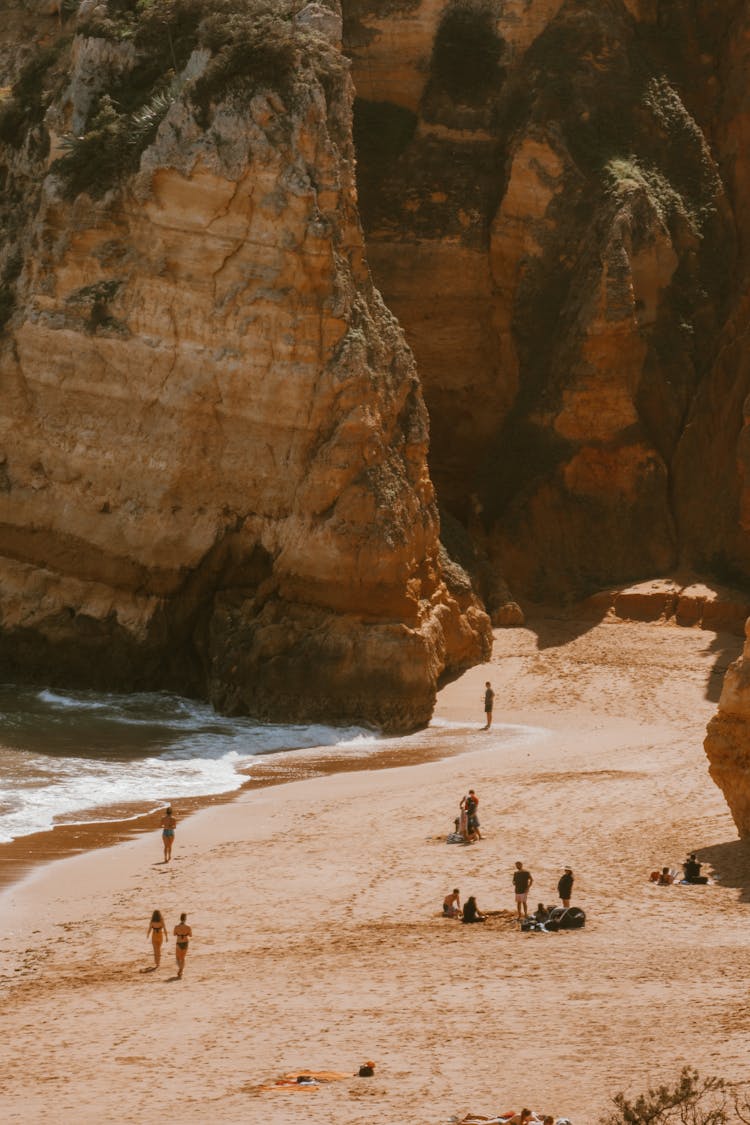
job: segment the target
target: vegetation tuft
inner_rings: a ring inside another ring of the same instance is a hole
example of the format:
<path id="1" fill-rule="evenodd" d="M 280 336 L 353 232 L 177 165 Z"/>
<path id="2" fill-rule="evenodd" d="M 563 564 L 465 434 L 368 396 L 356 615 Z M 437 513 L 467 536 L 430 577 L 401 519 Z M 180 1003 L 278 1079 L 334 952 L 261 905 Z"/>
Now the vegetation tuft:
<path id="1" fill-rule="evenodd" d="M 128 73 L 119 77 L 93 108 L 82 137 L 66 137 L 66 153 L 56 164 L 68 198 L 85 191 L 97 198 L 137 169 L 141 154 L 154 138 L 159 125 L 177 96 L 183 96 L 191 103 L 202 126 L 208 126 L 213 108 L 223 97 L 248 97 L 261 88 L 293 95 L 313 73 L 328 96 L 345 72 L 346 62 L 324 39 L 296 25 L 292 18 L 300 5 L 294 0 L 109 0 L 105 16 L 98 14 L 79 26 L 79 34 L 133 42 L 137 62 Z M 210 57 L 201 74 L 188 82 L 179 78 L 194 49 L 206 49 Z"/>
<path id="2" fill-rule="evenodd" d="M 21 70 L 18 78 L 11 88 L 11 96 L 0 103 L 0 141 L 16 149 L 21 148 L 29 130 L 42 121 L 47 105 L 45 94 L 45 80 L 49 71 L 58 58 L 64 41 L 60 40 L 54 44 L 35 50 Z"/>
<path id="3" fill-rule="evenodd" d="M 630 1101 L 622 1092 L 614 1097 L 615 1110 L 599 1120 L 601 1125 L 750 1125 L 750 1102 L 739 1086 L 714 1077 L 701 1078 L 695 1069 L 685 1067 L 673 1088 L 663 1085 L 647 1091 Z"/>

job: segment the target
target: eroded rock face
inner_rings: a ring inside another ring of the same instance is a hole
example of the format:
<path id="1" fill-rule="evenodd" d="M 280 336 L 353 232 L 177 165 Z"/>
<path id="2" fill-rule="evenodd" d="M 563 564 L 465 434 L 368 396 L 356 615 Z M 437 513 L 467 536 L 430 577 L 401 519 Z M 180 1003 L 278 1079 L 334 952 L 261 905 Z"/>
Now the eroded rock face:
<path id="1" fill-rule="evenodd" d="M 165 687 L 207 695 L 219 708 L 285 720 L 322 718 L 410 729 L 430 719 L 437 680 L 489 653 L 489 624 L 468 584 L 444 581 L 439 555 L 437 510 L 426 464 L 428 426 L 413 357 L 368 274 L 356 207 L 350 122 L 351 85 L 336 47 L 336 12 L 315 3 L 294 22 L 291 76 L 277 86 L 196 87 L 210 70 L 212 52 L 197 44 L 157 108 L 161 118 L 134 171 L 115 185 L 80 191 L 81 165 L 51 165 L 19 239 L 25 255 L 0 360 L 0 651 L 4 673 L 123 688 Z M 70 79 L 46 114 L 47 127 L 59 136 L 73 120 L 87 121 L 107 81 L 122 81 L 128 54 L 92 37 L 74 46 Z M 97 120 L 105 142 L 123 119 L 107 106 Z M 26 141 L 7 162 L 29 155 Z"/>
<path id="2" fill-rule="evenodd" d="M 742 656 L 730 666 L 726 673 L 717 714 L 709 723 L 703 747 L 709 760 L 709 771 L 712 778 L 722 791 L 741 837 L 750 837 L 750 618 L 746 626 L 746 640 Z"/>
<path id="3" fill-rule="evenodd" d="M 354 67 L 360 196 L 373 275 L 403 326 L 416 355 L 431 419 L 431 471 L 442 501 L 484 547 L 515 593 L 536 599 L 571 597 L 610 584 L 668 572 L 680 565 L 736 581 L 750 575 L 750 540 L 740 521 L 745 469 L 738 470 L 738 447 L 748 386 L 741 325 L 746 322 L 747 158 L 747 6 L 654 0 L 439 4 L 426 0 L 378 5 L 344 0 L 344 39 Z"/>

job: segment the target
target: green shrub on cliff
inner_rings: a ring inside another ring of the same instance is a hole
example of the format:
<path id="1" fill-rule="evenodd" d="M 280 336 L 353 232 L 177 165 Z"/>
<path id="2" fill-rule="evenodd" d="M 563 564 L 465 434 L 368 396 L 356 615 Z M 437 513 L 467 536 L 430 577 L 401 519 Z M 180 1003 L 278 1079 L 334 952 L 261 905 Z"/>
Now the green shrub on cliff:
<path id="1" fill-rule="evenodd" d="M 45 95 L 45 80 L 50 69 L 58 58 L 65 40 L 61 40 L 52 45 L 35 49 L 21 70 L 17 79 L 11 88 L 11 96 L 0 103 L 0 141 L 17 149 L 22 146 L 29 130 L 42 121 L 47 105 L 47 99 Z"/>
<path id="2" fill-rule="evenodd" d="M 92 110 L 83 135 L 65 137 L 66 154 L 55 163 L 67 197 L 86 191 L 96 198 L 137 170 L 141 155 L 152 139 L 175 98 L 182 95 L 192 106 L 199 124 L 207 126 L 213 106 L 226 96 L 247 96 L 264 87 L 290 95 L 317 76 L 327 91 L 347 70 L 342 56 L 321 37 L 295 24 L 293 17 L 302 5 L 292 0 L 146 0 L 110 0 L 104 15 L 100 12 L 79 26 L 79 34 L 132 41 L 136 60 L 126 74 L 119 74 Z M 202 48 L 210 55 L 201 73 L 187 82 L 179 77 L 194 49 Z"/>
<path id="3" fill-rule="evenodd" d="M 173 102 L 175 94 L 167 90 L 157 92 L 146 105 L 130 114 L 122 114 L 108 95 L 103 96 L 84 136 L 67 135 L 62 142 L 66 154 L 55 162 L 55 169 L 63 179 L 66 195 L 73 198 L 84 190 L 96 198 L 108 190 L 121 177 L 136 171 L 142 152 L 153 139 L 160 123 Z"/>

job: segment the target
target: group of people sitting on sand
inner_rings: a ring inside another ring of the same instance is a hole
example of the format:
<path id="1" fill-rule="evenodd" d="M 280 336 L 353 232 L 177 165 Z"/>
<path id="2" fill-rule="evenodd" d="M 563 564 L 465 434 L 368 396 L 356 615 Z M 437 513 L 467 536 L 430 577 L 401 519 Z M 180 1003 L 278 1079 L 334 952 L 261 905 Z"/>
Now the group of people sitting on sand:
<path id="1" fill-rule="evenodd" d="M 662 886 L 670 885 L 677 883 L 692 885 L 703 885 L 708 883 L 708 877 L 701 875 L 702 864 L 697 859 L 696 853 L 690 853 L 682 865 L 683 877 L 679 879 L 679 874 L 676 869 L 672 869 L 666 866 L 662 867 L 661 871 L 653 870 L 650 875 L 650 881 Z"/>
<path id="2" fill-rule="evenodd" d="M 460 892 L 458 888 L 454 888 L 452 892 L 445 897 L 443 904 L 443 913 L 446 918 L 459 918 L 464 923 L 470 924 L 485 921 L 486 916 L 479 911 L 475 896 L 469 896 L 462 909 L 460 899 Z"/>
<path id="3" fill-rule="evenodd" d="M 485 922 L 487 916 L 479 910 L 475 896 L 469 896 L 462 909 L 459 888 L 453 888 L 452 892 L 446 895 L 443 901 L 443 916 L 450 918 L 460 918 L 463 923 Z M 519 920 L 528 919 L 527 897 L 534 880 L 530 872 L 526 870 L 522 861 L 516 861 L 512 877 L 517 915 Z M 566 865 L 557 885 L 558 893 L 564 908 L 569 908 L 574 880 L 573 869 Z M 545 924 L 554 910 L 560 908 L 546 907 L 540 902 L 533 917 L 539 924 Z"/>

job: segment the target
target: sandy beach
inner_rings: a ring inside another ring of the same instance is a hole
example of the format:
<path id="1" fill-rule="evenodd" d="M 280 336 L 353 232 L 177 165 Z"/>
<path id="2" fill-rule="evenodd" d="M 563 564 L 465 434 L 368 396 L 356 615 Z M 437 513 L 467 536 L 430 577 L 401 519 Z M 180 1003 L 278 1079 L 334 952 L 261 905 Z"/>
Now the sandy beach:
<path id="1" fill-rule="evenodd" d="M 3 1050 L 0 1071 L 3 1122 L 126 1122 L 167 1115 L 187 1122 L 444 1123 L 469 1111 L 488 1114 L 526 1105 L 570 1117 L 574 1125 L 596 1124 L 614 1093 L 676 1078 L 684 1063 L 735 1081 L 747 1080 L 750 1027 L 747 968 L 750 951 L 750 845 L 740 843 L 721 795 L 708 776 L 702 741 L 728 663 L 740 650 L 739 638 L 668 625 L 546 619 L 526 629 L 498 631 L 491 663 L 473 669 L 440 693 L 435 716 L 456 726 L 454 756 L 422 763 L 335 773 L 244 792 L 180 821 L 172 864 L 163 866 L 158 831 L 41 866 L 0 895 L 0 948 Z M 583 932 L 522 935 L 511 921 L 513 862 L 522 859 L 534 875 L 531 899 L 552 903 L 563 864 L 576 871 L 573 900 L 588 912 Z M 173 940 L 154 973 L 146 930 L 153 908 L 162 909 L 170 930 L 185 910 L 194 933 L 183 981 L 174 981 Z M 471 785 L 479 792 L 483 840 L 469 848 L 445 844 L 460 798 Z M 374 1078 L 345 1078 L 314 1089 L 262 1089 L 276 1077 L 299 1070 L 355 1071 L 366 1058 L 377 1062 Z M 652 867 L 680 864 L 688 849 L 698 852 L 713 885 L 657 888 L 647 881 Z M 454 885 L 496 914 L 483 926 L 468 927 L 439 917 L 442 898 Z M 482 687 L 488 678 L 496 691 L 495 726 L 483 734 Z M 507 727 L 528 727 L 526 738 L 507 741 Z"/>

